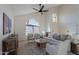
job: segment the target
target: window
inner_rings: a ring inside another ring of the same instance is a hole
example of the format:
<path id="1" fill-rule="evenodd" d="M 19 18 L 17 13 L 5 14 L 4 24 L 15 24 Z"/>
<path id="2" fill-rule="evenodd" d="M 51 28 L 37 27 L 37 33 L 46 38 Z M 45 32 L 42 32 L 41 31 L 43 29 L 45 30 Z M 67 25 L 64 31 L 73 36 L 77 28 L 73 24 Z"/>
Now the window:
<path id="1" fill-rule="evenodd" d="M 29 33 L 33 33 L 32 28 L 31 26 L 26 25 L 26 35 Z"/>
<path id="2" fill-rule="evenodd" d="M 52 16 L 52 20 L 53 22 L 57 22 L 57 17 L 56 13 L 53 13 Z"/>
<path id="3" fill-rule="evenodd" d="M 26 24 L 26 35 L 28 35 L 28 33 L 32 33 L 31 34 L 35 33 L 39 33 L 39 23 L 33 19 L 30 19 Z"/>

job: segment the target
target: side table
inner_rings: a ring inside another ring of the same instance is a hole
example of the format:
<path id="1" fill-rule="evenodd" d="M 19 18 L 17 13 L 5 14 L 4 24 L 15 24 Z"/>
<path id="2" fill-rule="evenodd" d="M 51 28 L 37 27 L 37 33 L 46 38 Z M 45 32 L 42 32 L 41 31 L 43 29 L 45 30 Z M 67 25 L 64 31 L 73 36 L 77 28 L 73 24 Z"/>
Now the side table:
<path id="1" fill-rule="evenodd" d="M 77 43 L 71 42 L 71 52 L 75 54 L 79 55 L 79 43 Z"/>

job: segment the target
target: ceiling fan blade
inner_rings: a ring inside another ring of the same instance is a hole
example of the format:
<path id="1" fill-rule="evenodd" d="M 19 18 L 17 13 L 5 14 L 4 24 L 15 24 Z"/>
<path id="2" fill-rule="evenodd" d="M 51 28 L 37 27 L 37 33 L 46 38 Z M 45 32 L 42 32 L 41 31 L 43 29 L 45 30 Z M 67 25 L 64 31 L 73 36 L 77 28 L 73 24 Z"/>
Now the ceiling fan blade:
<path id="1" fill-rule="evenodd" d="M 39 14 L 43 15 L 43 12 L 36 12 L 34 13 L 32 14 Z"/>
<path id="2" fill-rule="evenodd" d="M 45 5 L 43 5 L 40 10 L 43 10 L 44 6 Z"/>
<path id="3" fill-rule="evenodd" d="M 34 8 L 33 7 L 34 10 L 39 11 L 38 9 Z"/>
<path id="4" fill-rule="evenodd" d="M 42 10 L 42 12 L 48 12 L 48 10 Z"/>

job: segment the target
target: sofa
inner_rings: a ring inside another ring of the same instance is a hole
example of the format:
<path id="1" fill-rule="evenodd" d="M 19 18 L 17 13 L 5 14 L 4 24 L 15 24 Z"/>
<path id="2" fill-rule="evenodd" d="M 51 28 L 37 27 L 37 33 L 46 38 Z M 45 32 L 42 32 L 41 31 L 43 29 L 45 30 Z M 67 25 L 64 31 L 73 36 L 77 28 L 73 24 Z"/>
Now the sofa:
<path id="1" fill-rule="evenodd" d="M 46 46 L 46 50 L 47 54 L 54 55 L 67 55 L 67 53 L 70 49 L 71 37 L 70 36 L 62 35 L 57 34 L 59 35 L 55 34 L 52 36 L 54 37 L 48 38 Z"/>

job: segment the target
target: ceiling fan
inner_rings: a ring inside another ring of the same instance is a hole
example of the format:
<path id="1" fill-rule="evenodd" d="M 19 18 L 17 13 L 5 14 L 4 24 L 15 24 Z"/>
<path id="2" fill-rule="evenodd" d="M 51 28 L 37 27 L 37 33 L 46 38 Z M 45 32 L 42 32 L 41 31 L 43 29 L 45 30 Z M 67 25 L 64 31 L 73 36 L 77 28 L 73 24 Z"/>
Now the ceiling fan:
<path id="1" fill-rule="evenodd" d="M 34 8 L 32 8 L 38 12 L 36 13 L 41 13 L 42 16 L 43 12 L 48 12 L 48 10 L 44 10 L 44 8 L 45 6 L 41 4 L 39 4 L 40 9 L 39 7 L 39 9 Z"/>

